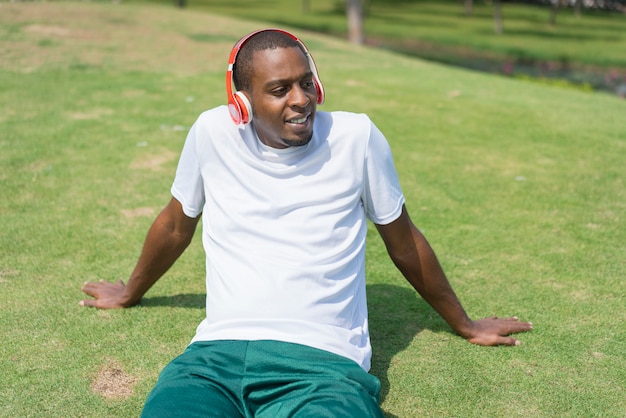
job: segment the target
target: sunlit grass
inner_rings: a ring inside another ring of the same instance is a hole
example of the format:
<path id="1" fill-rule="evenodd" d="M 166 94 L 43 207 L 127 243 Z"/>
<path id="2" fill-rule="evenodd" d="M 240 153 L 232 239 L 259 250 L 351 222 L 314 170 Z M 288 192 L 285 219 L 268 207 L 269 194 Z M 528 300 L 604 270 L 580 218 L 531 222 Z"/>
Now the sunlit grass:
<path id="1" fill-rule="evenodd" d="M 493 7 L 490 2 L 474 2 L 472 16 L 465 16 L 463 2 L 455 1 L 387 1 L 366 2 L 365 34 L 370 42 L 408 51 L 416 55 L 455 63 L 463 61 L 464 55 L 526 61 L 550 61 L 572 65 L 590 65 L 626 69 L 626 20 L 622 14 L 586 9 L 577 17 L 572 8 L 564 8 L 558 13 L 556 25 L 549 25 L 550 8 L 535 5 L 503 3 L 504 34 L 496 35 L 494 29 Z M 346 19 L 341 2 L 334 0 L 312 0 L 308 11 L 304 13 L 301 1 L 284 0 L 243 1 L 198 0 L 189 3 L 188 7 L 193 10 L 202 10 L 254 20 L 266 20 L 275 24 L 296 27 L 334 35 L 345 38 L 347 33 Z"/>
<path id="2" fill-rule="evenodd" d="M 433 244 L 458 294 L 473 317 L 516 314 L 535 323 L 535 331 L 521 336 L 522 346 L 512 349 L 475 347 L 460 339 L 410 288 L 390 262 L 372 227 L 368 249 L 368 289 L 374 357 L 372 372 L 383 381 L 383 406 L 390 416 L 623 416 L 626 373 L 624 220 L 626 213 L 626 148 L 625 102 L 616 98 L 458 70 L 368 48 L 355 48 L 338 40 L 293 29 L 306 41 L 317 61 L 329 97 L 322 109 L 367 112 L 390 140 L 412 218 Z M 0 416 L 136 416 L 162 367 L 185 348 L 203 314 L 204 260 L 199 236 L 175 267 L 150 291 L 139 308 L 117 311 L 97 311 L 78 307 L 83 280 L 127 278 L 153 217 L 166 202 L 185 132 L 202 110 L 225 103 L 223 77 L 229 48 L 243 34 L 269 23 L 233 20 L 169 7 L 75 3 L 0 4 L 0 28 L 14 28 L 0 33 L 0 332 Z M 105 397 L 96 384 L 116 370 L 118 396 Z M 132 395 L 120 390 L 130 383 Z"/>

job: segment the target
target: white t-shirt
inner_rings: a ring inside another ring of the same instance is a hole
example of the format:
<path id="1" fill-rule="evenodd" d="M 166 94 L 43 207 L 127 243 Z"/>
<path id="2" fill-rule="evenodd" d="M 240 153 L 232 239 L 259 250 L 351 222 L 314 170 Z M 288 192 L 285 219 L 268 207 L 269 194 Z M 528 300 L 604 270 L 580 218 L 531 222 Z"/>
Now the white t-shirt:
<path id="1" fill-rule="evenodd" d="M 399 217 L 404 200 L 387 141 L 366 115 L 341 112 L 316 112 L 313 140 L 305 146 L 276 149 L 261 144 L 252 125 L 238 126 L 233 124 L 224 105 L 203 113 L 191 128 L 184 146 L 171 193 L 181 204 L 186 215 L 192 217 L 203 214 L 203 242 L 206 254 L 206 318 L 200 323 L 192 342 L 211 340 L 276 340 L 306 345 L 338 354 L 353 360 L 366 370 L 370 368 L 371 348 L 369 338 L 365 289 L 365 243 L 367 231 L 366 217 L 378 224 L 388 224 Z"/>

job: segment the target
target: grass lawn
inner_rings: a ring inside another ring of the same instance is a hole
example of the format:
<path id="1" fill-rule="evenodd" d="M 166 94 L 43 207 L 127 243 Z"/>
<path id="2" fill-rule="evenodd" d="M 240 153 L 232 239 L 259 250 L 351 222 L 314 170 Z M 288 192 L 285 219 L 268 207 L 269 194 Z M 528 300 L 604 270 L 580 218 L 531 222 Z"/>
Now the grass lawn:
<path id="1" fill-rule="evenodd" d="M 622 84 L 626 85 L 626 20 L 624 14 L 586 9 L 577 17 L 571 7 L 560 10 L 555 26 L 549 24 L 550 7 L 506 2 L 502 5 L 504 31 L 500 36 L 494 33 L 493 2 L 475 1 L 471 17 L 464 14 L 464 2 L 457 0 L 386 0 L 362 1 L 367 4 L 364 28 L 367 43 L 437 61 L 485 71 L 538 78 L 565 79 L 572 83 L 612 92 Z M 345 39 L 347 35 L 347 26 L 343 1 L 333 0 L 321 0 L 309 1 L 308 9 L 302 7 L 307 1 L 283 0 L 239 0 L 233 1 L 211 0 L 189 0 L 187 8 L 248 19 L 262 19 L 277 25 L 285 25 L 332 35 Z M 154 2 L 171 4 L 170 0 L 132 0 Z"/>
<path id="2" fill-rule="evenodd" d="M 367 112 L 390 140 L 412 218 L 430 240 L 471 317 L 516 315 L 535 324 L 533 332 L 521 336 L 521 347 L 478 348 L 460 339 L 415 293 L 390 263 L 373 228 L 367 251 L 368 293 L 374 354 L 372 372 L 382 380 L 383 408 L 390 417 L 447 416 L 623 417 L 626 410 L 626 297 L 624 283 L 626 275 L 626 164 L 626 102 L 611 96 L 559 88 L 451 68 L 345 42 L 296 29 L 314 54 L 329 98 L 321 109 Z M 187 130 L 202 110 L 225 103 L 224 70 L 230 48 L 241 35 L 268 24 L 155 5 L 47 2 L 41 3 L 0 3 L 0 351 L 0 416 L 136 417 L 160 370 L 187 345 L 204 313 L 204 258 L 199 235 L 173 269 L 149 292 L 140 306 L 128 310 L 100 311 L 78 307 L 84 280 L 128 278 L 150 223 L 169 198 L 169 189 Z"/>

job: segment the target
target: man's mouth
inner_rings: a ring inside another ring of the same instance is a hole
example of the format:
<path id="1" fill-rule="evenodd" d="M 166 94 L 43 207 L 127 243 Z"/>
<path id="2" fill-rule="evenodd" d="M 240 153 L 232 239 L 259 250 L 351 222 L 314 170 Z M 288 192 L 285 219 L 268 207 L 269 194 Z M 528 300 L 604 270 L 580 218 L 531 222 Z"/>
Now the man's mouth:
<path id="1" fill-rule="evenodd" d="M 289 119 L 286 121 L 287 123 L 296 124 L 302 124 L 306 122 L 309 119 L 310 115 L 306 115 L 301 117 Z"/>

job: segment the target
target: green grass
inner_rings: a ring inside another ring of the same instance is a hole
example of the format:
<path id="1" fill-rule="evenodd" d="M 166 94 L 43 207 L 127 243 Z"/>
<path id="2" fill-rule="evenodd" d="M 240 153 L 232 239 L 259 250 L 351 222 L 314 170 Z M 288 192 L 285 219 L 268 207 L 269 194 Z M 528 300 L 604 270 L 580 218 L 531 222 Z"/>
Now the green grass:
<path id="1" fill-rule="evenodd" d="M 549 25 L 550 8 L 535 5 L 503 3 L 504 33 L 499 36 L 494 33 L 493 7 L 490 2 L 474 2 L 473 16 L 465 16 L 463 3 L 459 1 L 412 0 L 408 1 L 381 0 L 369 2 L 364 28 L 367 40 L 371 43 L 450 63 L 468 63 L 484 59 L 500 61 L 512 60 L 522 64 L 547 61 L 568 66 L 588 66 L 626 70 L 626 20 L 622 14 L 602 12 L 586 9 L 578 18 L 572 9 L 563 8 L 559 13 L 556 26 Z M 308 12 L 303 12 L 301 1 L 287 0 L 240 0 L 234 1 L 212 0 L 190 0 L 188 7 L 193 10 L 203 10 L 248 19 L 260 19 L 275 23 L 335 35 L 345 39 L 347 31 L 343 2 L 336 0 L 311 0 Z M 153 2 L 170 3 L 163 0 L 146 0 Z"/>
<path id="2" fill-rule="evenodd" d="M 412 217 L 433 244 L 457 292 L 473 317 L 516 314 L 536 325 L 517 348 L 474 347 L 451 333 L 446 324 L 412 291 L 392 265 L 372 227 L 368 251 L 368 287 L 374 355 L 372 372 L 383 381 L 383 406 L 390 416 L 524 416 L 621 417 L 626 409 L 625 255 L 626 147 L 625 102 L 613 97 L 463 71 L 368 48 L 355 48 L 335 39 L 297 30 L 315 55 L 329 97 L 322 110 L 344 109 L 368 113 L 390 140 Z M 202 110 L 224 103 L 224 66 L 232 44 L 243 34 L 266 24 L 156 6 L 73 3 L 4 3 L 0 5 L 0 339 L 0 416 L 81 416 L 102 417 L 137 416 L 162 367 L 185 348 L 203 315 L 204 261 L 199 235 L 177 265 L 150 291 L 141 306 L 129 310 L 97 311 L 78 307 L 84 280 L 127 278 L 152 219 L 169 198 L 168 192 L 186 130 Z M 118 396 L 103 397 L 108 382 Z"/>

